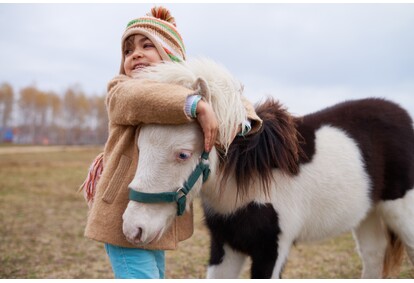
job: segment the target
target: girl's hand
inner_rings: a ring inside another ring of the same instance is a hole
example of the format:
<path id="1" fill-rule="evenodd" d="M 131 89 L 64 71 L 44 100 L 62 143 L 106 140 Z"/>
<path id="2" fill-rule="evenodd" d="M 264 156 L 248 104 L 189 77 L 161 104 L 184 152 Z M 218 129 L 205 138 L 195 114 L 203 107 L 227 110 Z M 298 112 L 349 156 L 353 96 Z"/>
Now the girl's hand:
<path id="1" fill-rule="evenodd" d="M 204 135 L 204 143 L 206 152 L 210 152 L 215 143 L 218 131 L 218 122 L 215 115 L 214 111 L 210 105 L 206 101 L 200 100 L 197 104 L 196 112 L 196 116 L 199 123 L 202 128 Z"/>

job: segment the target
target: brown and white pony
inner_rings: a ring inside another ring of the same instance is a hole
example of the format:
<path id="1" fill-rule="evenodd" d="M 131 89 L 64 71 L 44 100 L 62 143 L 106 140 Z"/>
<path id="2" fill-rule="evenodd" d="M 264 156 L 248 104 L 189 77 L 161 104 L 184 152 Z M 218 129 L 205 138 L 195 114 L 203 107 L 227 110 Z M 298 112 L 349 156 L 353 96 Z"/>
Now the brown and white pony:
<path id="1" fill-rule="evenodd" d="M 211 250 L 207 278 L 237 278 L 246 258 L 252 258 L 251 278 L 280 278 L 292 244 L 299 242 L 310 242 L 337 236 L 348 231 L 353 232 L 363 264 L 362 278 L 379 278 L 389 276 L 393 268 L 399 264 L 405 247 L 411 262 L 414 262 L 414 136 L 412 121 L 407 112 L 394 103 L 381 99 L 370 98 L 345 102 L 303 117 L 293 117 L 275 100 L 269 99 L 257 106 L 256 112 L 264 120 L 260 133 L 246 137 L 238 137 L 223 152 L 213 149 L 209 156 L 211 175 L 205 184 L 199 179 L 187 197 L 187 205 L 201 191 L 206 220 L 211 236 Z M 140 150 L 139 165 L 136 175 L 130 186 L 132 190 L 146 193 L 173 192 L 180 188 L 197 165 L 203 148 L 203 134 L 195 122 L 184 125 L 147 125 L 142 128 L 137 144 Z M 241 123 L 245 117 L 239 100 L 240 87 L 230 75 L 212 61 L 204 60 L 184 65 L 193 75 L 178 82 L 187 86 L 205 81 L 204 89 L 210 89 L 206 98 L 210 100 L 222 125 L 221 131 L 232 132 L 234 124 Z M 159 237 L 176 215 L 176 203 L 152 204 L 130 201 L 124 215 L 124 233 L 129 241 L 141 245 Z M 177 82 L 172 79 L 181 72 L 177 64 L 163 64 L 142 75 L 161 81 Z M 223 108 L 220 102 L 231 98 L 235 109 Z M 227 122 L 229 113 L 237 113 L 237 118 Z M 226 138 L 222 133 L 220 143 L 225 144 Z M 233 91 L 220 92 L 220 88 Z"/>

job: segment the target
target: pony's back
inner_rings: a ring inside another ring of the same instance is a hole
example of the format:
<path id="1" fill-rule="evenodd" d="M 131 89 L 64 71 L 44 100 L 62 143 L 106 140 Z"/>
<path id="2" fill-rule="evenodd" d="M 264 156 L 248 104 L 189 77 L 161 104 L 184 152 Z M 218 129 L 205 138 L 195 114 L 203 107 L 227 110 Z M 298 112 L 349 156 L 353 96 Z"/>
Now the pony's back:
<path id="1" fill-rule="evenodd" d="M 363 157 L 366 168 L 371 179 L 373 189 L 371 198 L 375 202 L 381 200 L 393 200 L 401 197 L 414 186 L 414 134 L 412 120 L 408 113 L 397 104 L 383 99 L 370 98 L 341 103 L 315 113 L 304 116 L 302 122 L 298 124 L 298 129 L 306 141 L 304 148 L 308 157 L 313 156 L 315 148 L 311 146 L 314 138 L 313 133 L 322 126 L 327 125 L 339 128 L 356 141 Z"/>

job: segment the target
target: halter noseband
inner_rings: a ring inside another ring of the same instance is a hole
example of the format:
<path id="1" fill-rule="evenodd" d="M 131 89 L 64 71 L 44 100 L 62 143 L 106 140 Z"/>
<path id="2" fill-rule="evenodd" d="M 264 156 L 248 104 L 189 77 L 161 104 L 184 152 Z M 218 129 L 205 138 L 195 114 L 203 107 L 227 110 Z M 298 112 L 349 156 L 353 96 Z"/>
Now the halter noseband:
<path id="1" fill-rule="evenodd" d="M 172 192 L 150 193 L 139 192 L 129 188 L 129 199 L 135 201 L 145 203 L 166 203 L 177 202 L 177 215 L 179 216 L 183 214 L 185 210 L 186 204 L 186 197 L 193 187 L 201 175 L 203 175 L 203 183 L 207 180 L 210 173 L 209 164 L 208 159 L 209 153 L 204 151 L 201 156 L 200 162 L 199 163 L 190 175 L 188 179 L 184 184 L 183 187 L 179 188 L 176 192 Z"/>

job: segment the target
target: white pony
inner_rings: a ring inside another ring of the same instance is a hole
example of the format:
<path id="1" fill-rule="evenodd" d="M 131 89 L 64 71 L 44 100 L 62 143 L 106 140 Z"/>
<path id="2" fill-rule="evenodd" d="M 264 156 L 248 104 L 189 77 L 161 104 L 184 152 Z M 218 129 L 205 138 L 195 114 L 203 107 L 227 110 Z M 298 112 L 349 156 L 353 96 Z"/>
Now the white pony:
<path id="1" fill-rule="evenodd" d="M 405 246 L 411 260 L 414 264 L 414 135 L 411 119 L 404 109 L 393 103 L 380 99 L 368 99 L 346 102 L 300 118 L 292 117 L 279 103 L 269 99 L 256 108 L 256 112 L 263 120 L 263 127 L 260 133 L 246 137 L 237 137 L 230 146 L 231 133 L 245 120 L 246 114 L 240 98 L 242 87 L 224 68 L 209 60 L 195 60 L 184 64 L 166 63 L 155 67 L 142 74 L 143 78 L 201 88 L 211 102 L 220 123 L 220 143 L 226 146 L 223 153 L 213 149 L 208 157 L 211 173 L 207 181 L 203 184 L 207 175 L 202 132 L 196 123 L 175 126 L 161 125 L 147 125 L 142 128 L 137 143 L 140 150 L 139 167 L 130 186 L 133 197 L 124 214 L 124 234 L 131 243 L 145 244 L 161 236 L 176 215 L 201 191 L 207 226 L 211 233 L 211 251 L 207 278 L 237 278 L 246 257 L 252 258 L 251 278 L 279 278 L 293 243 L 320 240 L 353 230 L 363 264 L 362 278 L 385 278 L 400 263 Z M 163 193 L 174 196 L 174 203 L 141 203 Z M 136 201 L 135 194 L 139 196 L 140 202 Z"/>

